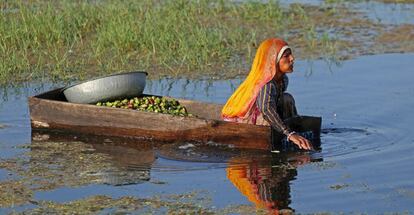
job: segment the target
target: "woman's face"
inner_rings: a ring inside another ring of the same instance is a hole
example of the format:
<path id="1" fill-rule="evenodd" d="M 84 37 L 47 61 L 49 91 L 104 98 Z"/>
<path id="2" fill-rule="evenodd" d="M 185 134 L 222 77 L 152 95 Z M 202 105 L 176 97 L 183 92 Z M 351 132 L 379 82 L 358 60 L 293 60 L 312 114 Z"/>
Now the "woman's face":
<path id="1" fill-rule="evenodd" d="M 291 51 L 291 49 L 286 49 L 279 61 L 278 65 L 279 67 L 279 71 L 283 73 L 289 73 L 293 71 L 294 59 L 294 57 Z"/>

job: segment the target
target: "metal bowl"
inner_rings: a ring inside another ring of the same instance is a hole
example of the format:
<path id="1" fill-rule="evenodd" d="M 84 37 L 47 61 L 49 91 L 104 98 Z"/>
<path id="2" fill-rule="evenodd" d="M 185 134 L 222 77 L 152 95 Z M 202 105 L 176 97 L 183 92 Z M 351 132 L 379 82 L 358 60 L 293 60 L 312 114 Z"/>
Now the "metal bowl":
<path id="1" fill-rule="evenodd" d="M 62 90 L 68 102 L 77 103 L 89 104 L 96 103 L 100 101 L 104 101 L 113 100 L 121 98 L 127 98 L 141 95 L 145 87 L 147 73 L 142 71 L 135 72 L 120 73 L 107 76 L 101 77 L 67 87 Z"/>

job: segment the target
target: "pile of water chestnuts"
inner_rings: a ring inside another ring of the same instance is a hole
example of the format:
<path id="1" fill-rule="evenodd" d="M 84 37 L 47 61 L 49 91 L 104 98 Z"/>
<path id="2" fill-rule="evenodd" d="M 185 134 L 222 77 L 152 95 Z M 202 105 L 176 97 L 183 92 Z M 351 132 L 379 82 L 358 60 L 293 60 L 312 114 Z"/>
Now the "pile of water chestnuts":
<path id="1" fill-rule="evenodd" d="M 185 116 L 192 117 L 193 115 L 187 112 L 187 109 L 183 106 L 175 99 L 168 99 L 164 97 L 148 96 L 142 97 L 136 97 L 128 99 L 118 100 L 113 101 L 101 102 L 96 103 L 97 106 L 102 106 L 127 109 L 132 109 L 142 111 L 160 113 L 169 114 L 179 116 Z"/>

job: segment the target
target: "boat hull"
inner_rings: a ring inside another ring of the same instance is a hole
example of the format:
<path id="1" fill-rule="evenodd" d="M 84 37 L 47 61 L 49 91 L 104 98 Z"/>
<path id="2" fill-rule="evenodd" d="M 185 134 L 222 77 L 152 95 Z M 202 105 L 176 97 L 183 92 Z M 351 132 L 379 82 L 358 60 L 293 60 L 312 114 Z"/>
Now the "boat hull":
<path id="1" fill-rule="evenodd" d="M 184 100 L 179 100 L 180 103 L 186 107 L 189 112 L 194 114 L 198 117 L 184 117 L 165 114 L 107 107 L 102 107 L 94 105 L 68 103 L 59 88 L 33 97 L 29 97 L 29 106 L 32 128 L 36 130 L 64 130 L 70 132 L 98 135 L 144 139 L 169 142 L 184 141 L 191 141 L 206 142 L 229 145 L 232 147 L 268 150 L 273 149 L 281 143 L 284 137 L 282 134 L 272 133 L 270 127 L 222 121 L 219 115 L 222 105 Z M 319 117 L 301 117 L 291 121 L 296 123 L 287 122 L 293 125 L 292 129 L 300 132 L 304 131 L 314 133 L 315 140 L 319 139 L 321 120 Z M 306 120 L 306 124 L 299 123 Z"/>

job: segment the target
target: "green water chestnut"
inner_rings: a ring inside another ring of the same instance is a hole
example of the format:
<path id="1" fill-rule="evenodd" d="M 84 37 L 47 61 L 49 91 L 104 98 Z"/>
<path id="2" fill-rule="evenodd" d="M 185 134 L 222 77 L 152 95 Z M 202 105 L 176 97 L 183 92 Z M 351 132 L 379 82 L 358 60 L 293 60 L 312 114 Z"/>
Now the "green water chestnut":
<path id="1" fill-rule="evenodd" d="M 141 111 L 169 114 L 179 116 L 184 116 L 193 117 L 194 115 L 189 113 L 185 107 L 180 104 L 177 100 L 173 99 L 168 99 L 164 97 L 148 96 L 143 97 L 125 98 L 120 100 L 100 102 L 96 103 L 97 106 L 103 106 L 117 108 L 127 109 L 131 109 Z"/>

